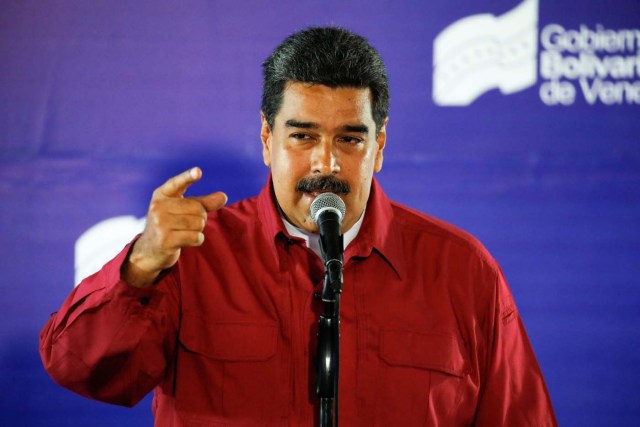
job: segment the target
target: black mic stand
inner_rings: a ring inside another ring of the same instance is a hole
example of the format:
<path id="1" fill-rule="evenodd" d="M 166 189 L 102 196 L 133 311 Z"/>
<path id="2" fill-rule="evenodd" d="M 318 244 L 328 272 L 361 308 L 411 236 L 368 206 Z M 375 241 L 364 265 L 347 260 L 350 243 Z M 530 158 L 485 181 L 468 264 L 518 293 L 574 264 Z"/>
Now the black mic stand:
<path id="1" fill-rule="evenodd" d="M 321 299 L 324 305 L 323 313 L 319 317 L 319 324 L 317 358 L 317 382 L 316 393 L 320 399 L 319 415 L 320 427 L 338 427 L 338 395 L 340 327 L 340 296 L 342 291 L 343 279 L 342 269 L 343 265 L 343 237 L 341 234 L 338 245 L 340 254 L 336 257 L 327 256 L 327 248 L 333 242 L 326 242 L 322 233 L 319 240 L 325 265 L 325 274 Z"/>

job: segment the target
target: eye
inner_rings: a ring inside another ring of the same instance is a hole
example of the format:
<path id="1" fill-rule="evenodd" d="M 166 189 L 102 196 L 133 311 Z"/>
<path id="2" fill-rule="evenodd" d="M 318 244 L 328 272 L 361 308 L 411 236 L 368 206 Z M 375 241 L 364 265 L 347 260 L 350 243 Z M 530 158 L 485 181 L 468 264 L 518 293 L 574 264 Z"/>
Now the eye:
<path id="1" fill-rule="evenodd" d="M 364 141 L 363 139 L 358 137 L 352 136 L 344 136 L 340 138 L 340 141 L 346 144 L 353 145 L 361 143 Z"/>
<path id="2" fill-rule="evenodd" d="M 294 133 L 290 135 L 291 138 L 301 140 L 306 140 L 310 139 L 310 136 L 308 134 L 302 133 Z"/>

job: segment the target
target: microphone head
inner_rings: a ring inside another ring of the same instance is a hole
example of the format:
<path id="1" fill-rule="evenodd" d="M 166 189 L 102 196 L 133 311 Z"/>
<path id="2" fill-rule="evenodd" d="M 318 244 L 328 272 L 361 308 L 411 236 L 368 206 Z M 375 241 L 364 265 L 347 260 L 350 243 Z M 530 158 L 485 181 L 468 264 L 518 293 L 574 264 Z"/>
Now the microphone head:
<path id="1" fill-rule="evenodd" d="M 339 220 L 341 222 L 346 212 L 346 207 L 344 201 L 340 197 L 333 193 L 328 192 L 319 194 L 313 201 L 311 204 L 310 209 L 311 218 L 317 223 L 320 215 L 323 211 L 328 210 L 334 211 L 338 214 Z"/>

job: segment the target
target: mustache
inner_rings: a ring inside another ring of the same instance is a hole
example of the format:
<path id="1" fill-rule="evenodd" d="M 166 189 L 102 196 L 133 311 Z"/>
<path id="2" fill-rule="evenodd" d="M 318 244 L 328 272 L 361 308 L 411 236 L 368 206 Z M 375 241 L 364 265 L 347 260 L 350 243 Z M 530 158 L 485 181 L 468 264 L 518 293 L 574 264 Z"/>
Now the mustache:
<path id="1" fill-rule="evenodd" d="M 296 191 L 301 192 L 307 192 L 311 193 L 316 192 L 326 192 L 328 191 L 337 194 L 347 194 L 351 191 L 349 183 L 339 179 L 332 175 L 319 175 L 317 176 L 311 176 L 303 178 L 296 184 Z"/>

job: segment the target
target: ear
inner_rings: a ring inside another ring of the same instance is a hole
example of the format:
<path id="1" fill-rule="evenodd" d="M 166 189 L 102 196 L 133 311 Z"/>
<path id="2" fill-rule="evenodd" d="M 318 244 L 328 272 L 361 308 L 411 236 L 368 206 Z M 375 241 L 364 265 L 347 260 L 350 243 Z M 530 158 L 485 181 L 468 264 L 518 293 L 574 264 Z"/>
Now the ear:
<path id="1" fill-rule="evenodd" d="M 266 166 L 269 167 L 271 166 L 271 142 L 272 134 L 271 129 L 263 112 L 261 110 L 260 114 L 261 120 L 261 129 L 260 136 L 263 147 L 263 161 Z"/>
<path id="2" fill-rule="evenodd" d="M 383 150 L 386 144 L 386 127 L 389 119 L 386 118 L 382 126 L 378 132 L 376 136 L 377 150 L 375 154 L 374 167 L 374 172 L 378 172 L 381 170 L 383 162 Z"/>

